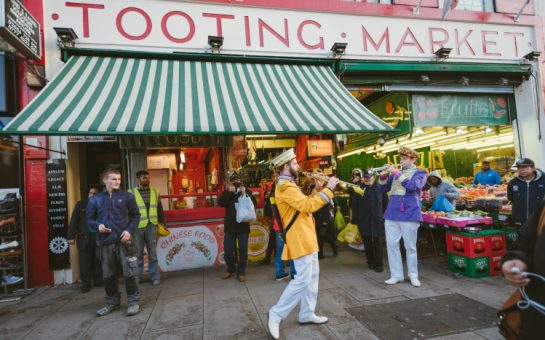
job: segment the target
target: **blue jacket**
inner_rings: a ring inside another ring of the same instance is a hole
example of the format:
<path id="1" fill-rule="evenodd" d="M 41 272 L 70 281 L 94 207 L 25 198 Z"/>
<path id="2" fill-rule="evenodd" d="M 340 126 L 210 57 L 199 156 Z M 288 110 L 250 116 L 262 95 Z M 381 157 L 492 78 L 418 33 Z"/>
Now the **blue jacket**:
<path id="1" fill-rule="evenodd" d="M 133 194 L 123 190 L 113 190 L 111 197 L 107 191 L 94 195 L 89 201 L 86 211 L 86 218 L 87 224 L 91 232 L 98 232 L 98 225 L 103 224 L 108 228 L 112 229 L 112 233 L 98 233 L 98 241 L 99 245 L 104 245 L 119 242 L 123 231 L 128 231 L 132 236 L 136 230 L 140 217 L 140 213 Z"/>
<path id="2" fill-rule="evenodd" d="M 489 170 L 485 172 L 481 170 L 476 174 L 474 180 L 473 184 L 488 185 L 492 185 L 501 184 L 501 179 L 499 175 L 495 170 L 489 169 Z"/>
<path id="3" fill-rule="evenodd" d="M 507 190 L 508 199 L 512 202 L 512 217 L 515 222 L 524 223 L 538 207 L 545 197 L 545 177 L 540 169 L 536 169 L 535 177 L 528 183 L 524 180 L 518 177 L 516 177 L 509 182 Z"/>

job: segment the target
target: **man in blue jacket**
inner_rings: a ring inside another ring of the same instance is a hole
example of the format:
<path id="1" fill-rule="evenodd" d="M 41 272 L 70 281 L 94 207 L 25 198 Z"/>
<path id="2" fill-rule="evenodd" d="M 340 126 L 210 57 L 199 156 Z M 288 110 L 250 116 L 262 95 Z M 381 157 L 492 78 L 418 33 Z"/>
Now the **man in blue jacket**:
<path id="1" fill-rule="evenodd" d="M 481 170 L 475 175 L 473 184 L 478 185 L 476 184 L 485 185 L 496 185 L 501 184 L 501 179 L 499 175 L 496 171 L 491 169 L 489 161 L 483 161 L 482 164 Z"/>
<path id="2" fill-rule="evenodd" d="M 545 177 L 540 169 L 536 169 L 533 161 L 528 158 L 524 158 L 516 162 L 517 172 L 517 176 L 509 182 L 507 190 L 508 199 L 512 202 L 512 218 L 517 225 L 523 225 L 545 197 Z"/>
<path id="3" fill-rule="evenodd" d="M 97 311 L 97 316 L 105 316 L 120 306 L 120 294 L 118 288 L 116 273 L 117 268 L 122 268 L 124 277 L 128 303 L 127 316 L 136 315 L 140 309 L 138 304 L 140 297 L 138 286 L 136 279 L 137 257 L 137 249 L 132 239 L 140 219 L 140 213 L 134 197 L 131 193 L 120 189 L 121 177 L 119 170 L 115 169 L 106 169 L 101 176 L 106 187 L 104 191 L 93 196 L 89 201 L 86 212 L 86 218 L 88 226 L 91 230 L 98 233 L 98 242 L 100 255 L 102 263 L 103 277 L 106 294 L 106 305 Z"/>

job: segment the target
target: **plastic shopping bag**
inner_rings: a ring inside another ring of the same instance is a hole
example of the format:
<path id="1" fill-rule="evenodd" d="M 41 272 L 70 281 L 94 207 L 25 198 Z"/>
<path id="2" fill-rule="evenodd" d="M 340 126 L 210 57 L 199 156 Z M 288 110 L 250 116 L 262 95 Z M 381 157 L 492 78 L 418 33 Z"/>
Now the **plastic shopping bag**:
<path id="1" fill-rule="evenodd" d="M 256 216 L 255 209 L 253 203 L 251 199 L 248 195 L 244 194 L 244 195 L 240 196 L 238 200 L 235 204 L 236 213 L 236 217 L 237 223 L 246 222 L 251 222 L 256 220 Z"/>
<path id="2" fill-rule="evenodd" d="M 454 207 L 448 200 L 444 195 L 439 195 L 433 204 L 431 208 L 431 210 L 445 212 L 450 212 L 456 209 Z"/>
<path id="3" fill-rule="evenodd" d="M 346 223 L 342 214 L 340 211 L 341 210 L 337 210 L 335 215 L 334 224 L 337 229 L 337 230 L 341 230 L 345 228 L 346 227 Z"/>
<path id="4" fill-rule="evenodd" d="M 338 242 L 356 243 L 361 242 L 361 239 L 357 225 L 350 223 L 348 223 L 344 229 L 340 231 L 337 237 Z"/>

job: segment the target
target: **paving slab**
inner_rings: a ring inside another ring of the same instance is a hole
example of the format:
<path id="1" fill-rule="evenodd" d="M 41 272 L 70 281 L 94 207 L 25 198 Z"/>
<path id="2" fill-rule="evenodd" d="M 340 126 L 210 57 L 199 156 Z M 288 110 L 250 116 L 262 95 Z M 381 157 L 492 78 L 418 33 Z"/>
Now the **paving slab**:
<path id="1" fill-rule="evenodd" d="M 247 339 L 259 336 L 266 336 L 266 334 L 256 310 L 250 299 L 236 301 L 231 301 L 227 303 L 210 305 L 210 306 L 205 305 L 204 318 L 204 339 Z"/>
<path id="2" fill-rule="evenodd" d="M 203 295 L 201 294 L 187 296 L 159 299 L 156 304 L 147 323 L 146 332 L 151 332 L 159 330 L 165 330 L 169 329 L 195 325 L 203 323 Z"/>
<path id="3" fill-rule="evenodd" d="M 378 338 L 368 329 L 360 323 L 354 320 L 350 322 L 339 324 L 333 325 L 327 324 L 327 326 L 331 332 L 335 335 L 337 339 L 342 340 L 364 339 L 367 340 L 378 340 Z"/>
<path id="4" fill-rule="evenodd" d="M 141 340 L 203 340 L 203 329 L 202 325 L 196 325 L 198 326 L 193 326 L 163 330 L 152 332 L 146 332 L 141 336 Z"/>

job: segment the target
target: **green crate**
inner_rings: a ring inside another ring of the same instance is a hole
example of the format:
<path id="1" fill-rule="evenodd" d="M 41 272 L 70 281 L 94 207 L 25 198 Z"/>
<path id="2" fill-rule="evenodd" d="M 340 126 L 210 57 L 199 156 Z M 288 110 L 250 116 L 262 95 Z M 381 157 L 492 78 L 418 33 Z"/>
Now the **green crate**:
<path id="1" fill-rule="evenodd" d="M 508 245 L 509 245 L 515 242 L 518 238 L 518 233 L 517 228 L 514 228 L 510 227 L 508 228 L 504 228 L 502 229 L 506 235 L 506 241 Z"/>
<path id="2" fill-rule="evenodd" d="M 450 253 L 448 253 L 448 270 L 452 272 L 456 273 L 472 278 L 478 278 L 485 277 L 489 276 L 490 269 L 489 258 L 487 257 L 483 257 L 471 258 Z"/>

